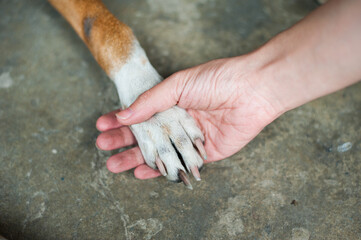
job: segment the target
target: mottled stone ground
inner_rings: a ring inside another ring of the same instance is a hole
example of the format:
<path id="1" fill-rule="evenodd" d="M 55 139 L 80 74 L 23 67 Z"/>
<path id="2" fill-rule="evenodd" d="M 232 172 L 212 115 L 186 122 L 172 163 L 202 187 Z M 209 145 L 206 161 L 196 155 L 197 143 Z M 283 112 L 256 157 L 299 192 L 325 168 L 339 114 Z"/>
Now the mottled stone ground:
<path id="1" fill-rule="evenodd" d="M 203 181 L 194 185 L 195 190 L 191 191 L 178 184 L 172 184 L 161 178 L 145 181 L 135 179 L 132 173 L 114 174 L 107 171 L 105 163 L 111 153 L 95 149 L 95 140 L 98 133 L 94 126 L 97 117 L 117 107 L 117 96 L 114 87 L 67 23 L 47 2 L 38 0 L 27 1 L 3 0 L 0 5 L 0 234 L 10 239 L 361 239 L 361 233 L 361 176 L 361 83 L 310 103 L 284 115 L 269 126 L 245 148 L 231 158 L 206 166 L 202 173 Z M 131 26 L 157 69 L 165 76 L 184 68 L 216 58 L 239 55 L 255 49 L 277 33 L 287 28 L 317 7 L 312 0 L 279 0 L 271 1 L 249 0 L 203 1 L 181 0 L 114 1 L 108 0 L 106 4 L 116 16 Z"/>

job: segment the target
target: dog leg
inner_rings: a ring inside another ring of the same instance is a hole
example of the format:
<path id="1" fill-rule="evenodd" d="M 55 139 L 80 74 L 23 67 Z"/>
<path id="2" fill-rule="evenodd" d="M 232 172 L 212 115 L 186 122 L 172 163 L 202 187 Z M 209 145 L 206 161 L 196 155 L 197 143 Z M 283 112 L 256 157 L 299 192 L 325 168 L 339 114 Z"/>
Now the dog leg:
<path id="1" fill-rule="evenodd" d="M 97 61 L 116 85 L 121 104 L 123 108 L 130 106 L 138 96 L 161 81 L 161 77 L 150 63 L 145 53 L 129 27 L 117 20 L 106 8 L 100 0 L 50 0 L 51 4 L 65 17 L 88 47 Z M 171 181 L 182 181 L 191 189 L 190 183 L 186 173 L 192 173 L 196 179 L 200 181 L 199 169 L 204 164 L 200 154 L 205 158 L 205 152 L 203 147 L 204 137 L 202 133 L 191 116 L 185 110 L 175 106 L 163 112 L 157 114 L 147 121 L 130 127 L 137 140 L 145 160 L 150 167 L 157 169 Z"/>

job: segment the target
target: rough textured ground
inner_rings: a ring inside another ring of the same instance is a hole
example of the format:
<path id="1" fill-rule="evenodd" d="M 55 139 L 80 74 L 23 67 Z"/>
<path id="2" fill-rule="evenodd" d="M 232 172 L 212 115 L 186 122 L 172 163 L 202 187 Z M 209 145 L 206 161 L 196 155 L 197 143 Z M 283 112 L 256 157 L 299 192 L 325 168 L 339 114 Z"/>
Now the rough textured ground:
<path id="1" fill-rule="evenodd" d="M 112 175 L 105 167 L 106 160 L 111 153 L 95 149 L 95 140 L 98 133 L 94 126 L 97 117 L 117 107 L 116 91 L 83 44 L 62 17 L 46 1 L 34 0 L 30 1 L 2 0 L 0 5 L 0 234 L 10 239 L 361 239 L 361 176 L 361 83 L 310 103 L 284 115 L 269 126 L 245 148 L 231 158 L 206 166 L 202 174 L 204 181 L 194 184 L 195 191 L 191 191 L 178 184 L 172 184 L 161 178 L 145 181 L 134 179 L 132 172 Z M 287 28 L 317 7 L 312 0 L 277 0 L 273 1 L 247 0 L 242 1 L 182 0 L 113 1 L 107 0 L 106 4 L 116 16 L 132 27 L 156 68 L 165 76 L 175 71 L 215 58 L 239 55 L 256 48 L 277 33 Z"/>

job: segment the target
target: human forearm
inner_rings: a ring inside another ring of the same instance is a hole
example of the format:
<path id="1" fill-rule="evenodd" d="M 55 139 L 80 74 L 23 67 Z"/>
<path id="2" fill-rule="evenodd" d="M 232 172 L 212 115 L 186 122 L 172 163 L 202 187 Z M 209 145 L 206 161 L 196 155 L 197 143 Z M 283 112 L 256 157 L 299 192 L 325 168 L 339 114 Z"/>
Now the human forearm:
<path id="1" fill-rule="evenodd" d="M 309 101 L 343 88 L 356 82 L 361 79 L 361 16 L 360 12 L 361 6 L 361 1 L 343 0 L 334 0 L 319 8 L 297 24 L 274 38 L 263 47 L 251 54 L 254 59 L 260 59 L 261 64 L 256 74 L 256 80 L 252 83 L 255 88 L 271 102 L 279 114 L 299 106 Z"/>

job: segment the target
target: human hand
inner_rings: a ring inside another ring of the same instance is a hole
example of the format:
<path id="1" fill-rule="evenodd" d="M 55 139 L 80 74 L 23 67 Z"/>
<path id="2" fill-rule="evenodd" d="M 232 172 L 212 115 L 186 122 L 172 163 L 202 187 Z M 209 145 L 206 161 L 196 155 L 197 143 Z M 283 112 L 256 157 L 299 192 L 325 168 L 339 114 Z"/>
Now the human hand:
<path id="1" fill-rule="evenodd" d="M 237 152 L 255 137 L 262 129 L 279 115 L 277 109 L 271 104 L 270 99 L 254 88 L 257 67 L 249 64 L 249 57 L 244 56 L 235 58 L 215 60 L 174 74 L 156 86 L 142 94 L 129 108 L 115 115 L 117 110 L 98 118 L 97 127 L 102 133 L 98 136 L 96 144 L 101 150 L 111 150 L 135 144 L 136 140 L 127 126 L 147 120 L 157 112 L 161 112 L 175 105 L 187 109 L 188 113 L 194 118 L 205 136 L 205 150 L 208 157 L 205 163 L 223 159 Z M 108 158 L 107 166 L 110 171 L 117 173 L 136 168 L 134 173 L 137 178 L 144 179 L 160 176 L 159 172 L 148 167 L 145 163 L 139 148 L 135 147 Z"/>
<path id="2" fill-rule="evenodd" d="M 100 149 L 109 150 L 135 144 L 135 139 L 126 125 L 138 123 L 146 120 L 154 114 L 165 110 L 176 104 L 180 107 L 187 109 L 188 113 L 195 119 L 205 136 L 205 149 L 208 155 L 206 162 L 215 161 L 225 158 L 235 153 L 248 143 L 268 124 L 284 112 L 317 98 L 343 88 L 356 82 L 361 78 L 360 58 L 361 54 L 359 25 L 361 20 L 358 10 L 361 5 L 361 1 L 330 1 L 294 26 L 270 40 L 267 44 L 250 54 L 234 58 L 215 60 L 174 74 L 170 77 L 141 95 L 129 108 L 117 114 L 118 120 L 115 115 L 117 111 L 104 115 L 97 120 L 97 128 L 102 131 L 97 140 L 97 145 Z M 107 161 L 108 169 L 113 172 L 121 172 L 132 168 L 136 168 L 134 173 L 137 178 L 145 179 L 160 175 L 157 171 L 146 167 L 138 146 L 113 156 Z"/>

